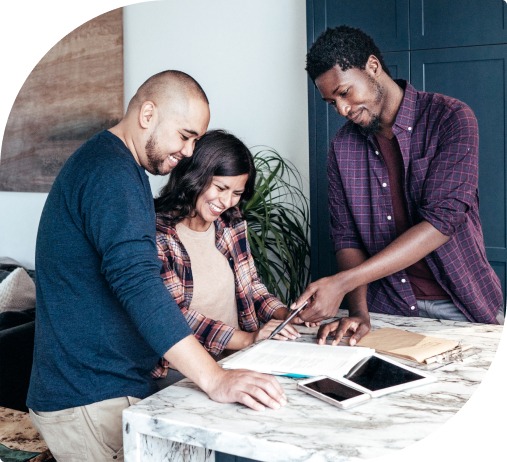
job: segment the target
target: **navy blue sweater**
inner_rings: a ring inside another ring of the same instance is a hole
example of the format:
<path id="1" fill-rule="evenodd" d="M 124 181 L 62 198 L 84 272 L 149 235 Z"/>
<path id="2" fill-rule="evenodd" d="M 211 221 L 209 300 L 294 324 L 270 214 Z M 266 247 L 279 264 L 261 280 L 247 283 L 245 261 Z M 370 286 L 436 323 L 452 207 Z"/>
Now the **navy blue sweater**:
<path id="1" fill-rule="evenodd" d="M 110 132 L 104 131 L 91 138 L 69 158 L 53 184 L 42 213 L 37 238 L 35 267 L 37 292 L 35 345 L 33 367 L 27 403 L 28 407 L 38 411 L 53 411 L 122 396 L 145 397 L 157 390 L 149 373 L 159 357 L 191 332 L 179 309 L 162 283 L 155 241 L 155 217 L 153 200 L 146 172 L 136 162 L 122 141 Z"/>

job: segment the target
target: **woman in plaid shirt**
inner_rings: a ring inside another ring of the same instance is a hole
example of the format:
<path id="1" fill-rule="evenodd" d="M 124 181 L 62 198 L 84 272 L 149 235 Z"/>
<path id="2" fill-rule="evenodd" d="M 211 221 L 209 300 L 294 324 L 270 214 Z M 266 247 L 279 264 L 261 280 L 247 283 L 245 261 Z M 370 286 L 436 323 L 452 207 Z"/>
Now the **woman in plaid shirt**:
<path id="1" fill-rule="evenodd" d="M 248 201 L 253 195 L 256 172 L 252 156 L 247 147 L 233 135 L 221 130 L 212 130 L 196 142 L 193 156 L 183 159 L 172 172 L 168 182 L 155 202 L 157 217 L 157 240 L 158 254 L 162 264 L 161 275 L 165 285 L 179 306 L 196 337 L 209 353 L 218 358 L 227 350 L 239 350 L 259 340 L 267 338 L 287 315 L 288 309 L 280 300 L 270 293 L 258 277 L 247 239 L 247 226 L 239 207 L 240 203 Z M 300 335 L 292 325 L 287 325 L 275 338 L 280 340 L 295 339 Z M 163 357 L 151 374 L 156 378 L 166 376 L 169 365 Z"/>

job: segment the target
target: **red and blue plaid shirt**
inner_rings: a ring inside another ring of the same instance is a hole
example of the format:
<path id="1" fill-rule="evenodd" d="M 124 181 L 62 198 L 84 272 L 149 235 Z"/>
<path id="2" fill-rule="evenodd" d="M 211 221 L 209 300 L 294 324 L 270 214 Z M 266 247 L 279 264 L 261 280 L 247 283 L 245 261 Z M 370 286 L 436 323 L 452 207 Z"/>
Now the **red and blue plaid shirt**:
<path id="1" fill-rule="evenodd" d="M 406 91 L 393 127 L 402 154 L 404 173 L 404 191 L 411 226 L 425 220 L 451 239 L 425 258 L 434 276 L 455 304 L 470 321 L 497 324 L 496 316 L 503 304 L 503 299 L 500 282 L 487 260 L 478 207 L 478 125 L 472 110 L 463 102 L 443 95 L 417 91 L 405 81 L 397 81 Z M 369 256 L 375 255 L 397 237 L 387 170 L 374 136 L 365 137 L 358 125 L 348 122 L 338 132 L 331 145 L 328 159 L 329 203 L 331 218 L 331 235 L 336 251 L 346 248 L 360 248 Z M 368 308 L 373 312 L 410 316 L 418 316 L 416 300 L 405 271 L 401 271 L 368 285 Z"/>
<path id="2" fill-rule="evenodd" d="M 235 330 L 221 321 L 208 318 L 196 311 L 189 308 L 193 292 L 193 282 L 190 258 L 179 238 L 175 229 L 163 214 L 157 214 L 157 239 L 158 255 L 162 263 L 161 276 L 167 289 L 171 294 L 183 313 L 195 336 L 208 352 L 216 356 L 224 351 Z M 217 249 L 228 259 L 234 274 L 238 319 L 241 330 L 252 332 L 258 330 L 261 323 L 269 321 L 277 309 L 286 307 L 278 298 L 268 292 L 267 288 L 259 279 L 247 238 L 247 222 L 243 221 L 234 226 L 227 226 L 221 218 L 214 221 L 216 231 L 215 240 Z M 162 377 L 166 375 L 168 363 L 163 357 L 152 373 L 153 377 Z"/>

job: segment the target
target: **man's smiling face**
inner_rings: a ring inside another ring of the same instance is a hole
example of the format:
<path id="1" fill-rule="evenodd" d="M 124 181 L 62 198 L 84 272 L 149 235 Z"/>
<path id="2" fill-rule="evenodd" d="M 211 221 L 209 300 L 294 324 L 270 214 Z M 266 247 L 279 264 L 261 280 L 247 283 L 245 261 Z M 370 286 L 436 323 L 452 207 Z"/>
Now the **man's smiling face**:
<path id="1" fill-rule="evenodd" d="M 370 73 L 368 68 L 364 70 L 356 68 L 352 68 L 345 71 L 342 70 L 338 64 L 316 79 L 315 83 L 324 101 L 333 106 L 339 114 L 361 127 L 364 131 L 372 133 L 378 130 L 380 122 L 382 109 L 384 102 L 384 92 L 382 88 L 375 78 Z"/>
<path id="2" fill-rule="evenodd" d="M 151 133 L 144 147 L 145 158 L 146 160 L 144 167 L 147 171 L 155 175 L 165 175 L 171 172 L 182 158 L 192 156 L 196 140 L 204 134 L 207 128 L 209 121 L 209 108 L 207 104 L 200 100 L 191 100 L 186 108 L 180 111 L 175 111 L 169 115 L 166 115 L 160 120 Z"/>

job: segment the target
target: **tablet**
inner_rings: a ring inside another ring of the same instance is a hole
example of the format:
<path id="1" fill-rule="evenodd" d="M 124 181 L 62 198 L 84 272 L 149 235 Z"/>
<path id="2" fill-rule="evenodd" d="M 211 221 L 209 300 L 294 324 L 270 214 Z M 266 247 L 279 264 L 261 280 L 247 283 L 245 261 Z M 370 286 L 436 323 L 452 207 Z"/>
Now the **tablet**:
<path id="1" fill-rule="evenodd" d="M 373 397 L 381 396 L 390 393 L 435 382 L 436 378 L 426 373 L 404 365 L 398 362 L 375 353 L 361 361 L 344 376 L 340 379 L 342 382 L 368 393 Z"/>

